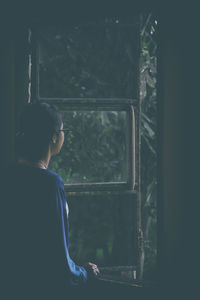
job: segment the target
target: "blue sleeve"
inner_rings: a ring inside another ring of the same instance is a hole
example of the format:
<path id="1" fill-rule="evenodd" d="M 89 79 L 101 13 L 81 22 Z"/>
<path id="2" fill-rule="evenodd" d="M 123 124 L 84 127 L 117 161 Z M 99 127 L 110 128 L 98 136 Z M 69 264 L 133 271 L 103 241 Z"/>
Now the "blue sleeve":
<path id="1" fill-rule="evenodd" d="M 68 241 L 69 233 L 69 229 L 68 218 L 66 208 L 66 198 L 64 188 L 64 184 L 61 182 L 57 182 L 56 193 L 57 207 L 57 211 L 59 219 L 59 226 L 62 233 L 62 242 L 64 247 L 65 255 L 65 260 L 64 265 L 65 263 L 67 273 L 69 276 L 70 284 L 75 286 L 83 284 L 87 281 L 87 273 L 85 269 L 83 267 L 76 265 L 70 257 L 69 252 L 69 239 Z"/>

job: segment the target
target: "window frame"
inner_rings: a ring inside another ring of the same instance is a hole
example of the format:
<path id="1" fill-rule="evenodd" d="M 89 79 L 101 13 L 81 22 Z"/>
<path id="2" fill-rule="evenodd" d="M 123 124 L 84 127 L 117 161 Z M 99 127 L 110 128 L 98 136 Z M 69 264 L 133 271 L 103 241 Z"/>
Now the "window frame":
<path id="1" fill-rule="evenodd" d="M 86 198 L 90 198 L 92 200 L 98 196 L 102 196 L 102 198 L 107 198 L 119 196 L 123 199 L 123 202 L 126 202 L 126 196 L 131 194 L 132 199 L 136 204 L 135 215 L 135 219 L 137 219 L 137 224 L 134 239 L 136 241 L 137 271 L 137 279 L 139 274 L 141 274 L 141 270 L 142 268 L 140 260 L 141 250 L 143 247 L 143 239 L 141 223 L 141 206 L 140 187 L 141 183 L 140 176 L 140 166 L 141 168 L 140 159 L 140 136 L 139 132 L 140 128 L 139 124 L 140 120 L 140 100 L 139 96 L 135 98 L 139 100 L 117 99 L 105 99 L 105 101 L 115 102 L 126 101 L 129 106 L 131 102 L 134 108 L 135 116 L 135 158 L 135 183 L 134 190 L 117 190 L 115 185 L 112 190 L 103 191 L 105 189 L 99 190 L 100 189 L 94 190 L 89 189 L 85 190 L 80 189 L 74 190 L 75 189 L 69 190 L 69 186 L 65 186 L 68 193 L 68 199 L 73 202 L 76 197 L 82 201 Z M 28 41 L 26 50 L 31 57 L 31 62 L 28 63 L 28 58 L 26 63 L 30 66 L 32 61 L 31 75 L 29 77 L 27 70 L 25 73 L 26 83 L 31 83 L 30 89 L 32 93 L 29 93 L 28 85 L 23 86 L 21 93 L 24 95 L 24 90 L 28 91 L 28 97 L 19 97 L 19 101 L 20 105 L 24 105 L 25 103 L 30 102 L 27 98 L 31 99 L 31 102 L 36 101 L 46 101 L 51 103 L 52 99 L 43 98 L 37 97 L 36 92 L 36 83 L 37 79 L 36 74 L 36 65 L 33 64 L 36 60 L 36 52 L 34 46 L 36 45 L 35 34 L 35 30 L 38 26 L 38 24 L 44 25 L 44 20 L 40 20 L 39 23 L 34 22 L 27 25 L 27 30 L 31 29 L 32 33 L 32 42 Z M 70 99 L 65 99 L 69 104 L 69 105 L 75 102 L 78 103 L 80 99 L 76 98 Z M 157 249 L 160 249 L 160 238 L 158 242 Z M 159 253 L 157 253 L 157 260 L 159 260 Z M 160 217 L 158 219 L 158 224 L 160 224 Z M 49 23 L 45 21 L 45 26 Z M 159 154 L 158 161 L 159 162 L 160 155 Z M 159 213 L 156 214 L 159 217 Z M 159 204 L 158 211 L 160 208 Z M 158 132 L 159 134 L 159 127 Z"/>
<path id="2" fill-rule="evenodd" d="M 75 192 L 110 191 L 110 192 L 117 191 L 121 191 L 126 193 L 126 191 L 135 191 L 135 188 L 139 185 L 138 181 L 139 175 L 139 149 L 135 149 L 137 144 L 139 148 L 139 125 L 139 99 L 117 98 L 54 98 L 40 97 L 39 92 L 39 42 L 37 38 L 37 32 L 42 25 L 35 26 L 31 26 L 31 54 L 32 58 L 31 77 L 31 101 L 45 102 L 51 104 L 55 104 L 62 112 L 62 108 L 66 109 L 70 111 L 77 110 L 100 110 L 127 111 L 127 122 L 128 122 L 126 138 L 126 156 L 127 178 L 126 182 L 111 182 L 105 183 L 101 182 L 91 183 L 64 184 L 67 191 L 70 192 Z"/>

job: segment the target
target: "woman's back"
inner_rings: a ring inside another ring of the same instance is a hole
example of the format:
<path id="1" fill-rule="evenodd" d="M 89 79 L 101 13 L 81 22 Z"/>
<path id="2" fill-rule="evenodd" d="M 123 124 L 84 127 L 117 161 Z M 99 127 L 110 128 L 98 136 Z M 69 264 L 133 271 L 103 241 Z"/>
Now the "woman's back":
<path id="1" fill-rule="evenodd" d="M 70 286 L 84 286 L 88 279 L 88 272 L 93 276 L 98 274 L 98 269 L 96 265 L 91 263 L 86 263 L 86 268 L 76 265 L 69 255 L 69 237 L 68 214 L 67 205 L 63 181 L 59 175 L 49 170 L 48 166 L 52 156 L 57 155 L 61 150 L 64 140 L 64 132 L 69 129 L 63 128 L 63 123 L 61 114 L 55 106 L 45 103 L 38 102 L 34 103 L 28 103 L 24 108 L 19 120 L 19 126 L 16 138 L 16 155 L 19 163 L 11 165 L 1 173 L 0 188 L 0 210 L 1 232 L 0 236 L 1 242 L 0 268 L 3 281 L 0 290 L 3 294 L 0 299 L 55 299 L 59 300 L 65 298 L 69 293 Z"/>
<path id="2" fill-rule="evenodd" d="M 7 286 L 8 292 L 14 293 L 13 296 L 17 294 L 23 298 L 30 299 L 34 294 L 40 300 L 39 294 L 45 297 L 53 297 L 54 293 L 58 295 L 58 292 L 62 294 L 62 290 L 67 288 L 67 280 L 64 268 L 64 249 L 61 235 L 61 231 L 57 209 L 56 194 L 60 183 L 60 179 L 58 175 L 48 170 L 34 167 L 22 164 L 16 164 L 11 166 L 2 174 L 1 203 L 3 248 L 3 266 L 5 282 Z"/>

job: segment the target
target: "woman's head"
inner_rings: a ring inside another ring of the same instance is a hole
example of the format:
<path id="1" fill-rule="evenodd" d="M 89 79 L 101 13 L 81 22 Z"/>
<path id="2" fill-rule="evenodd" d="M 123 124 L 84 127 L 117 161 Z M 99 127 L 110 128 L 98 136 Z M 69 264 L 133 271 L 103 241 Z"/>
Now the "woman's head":
<path id="1" fill-rule="evenodd" d="M 56 106 L 45 103 L 30 103 L 25 106 L 19 120 L 19 129 L 16 142 L 17 150 L 18 157 L 27 159 L 33 161 L 37 161 L 43 159 L 47 154 L 50 146 L 53 154 L 55 154 L 59 152 L 62 145 L 64 139 L 63 134 L 60 130 L 61 130 L 63 125 L 61 113 L 58 110 Z"/>

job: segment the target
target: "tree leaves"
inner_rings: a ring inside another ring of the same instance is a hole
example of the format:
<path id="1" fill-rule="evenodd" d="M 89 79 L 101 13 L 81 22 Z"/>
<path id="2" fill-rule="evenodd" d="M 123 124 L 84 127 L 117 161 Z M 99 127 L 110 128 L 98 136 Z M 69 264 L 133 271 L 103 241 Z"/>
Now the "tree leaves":
<path id="1" fill-rule="evenodd" d="M 142 48 L 140 62 L 140 92 L 141 108 L 140 123 L 141 145 L 141 188 L 142 210 L 142 226 L 144 234 L 144 256 L 140 256 L 144 258 L 144 277 L 149 277 L 148 273 L 151 273 L 155 267 L 157 247 L 156 236 L 157 232 L 156 228 L 157 220 L 157 211 L 156 209 L 157 195 L 156 191 L 157 187 L 157 101 L 156 84 L 157 64 L 156 49 L 157 45 L 154 36 L 156 32 L 156 24 L 152 15 L 143 16 L 143 22 L 144 26 L 141 32 L 141 44 Z"/>
<path id="2" fill-rule="evenodd" d="M 114 182 L 125 181 L 126 171 L 126 120 L 127 116 L 125 111 L 76 111 L 67 111 L 63 113 L 63 117 L 64 123 L 67 128 L 70 126 L 73 131 L 66 135 L 64 145 L 61 154 L 53 158 L 50 164 L 50 168 L 59 173 L 62 172 L 64 181 L 65 183 L 110 182 Z"/>

